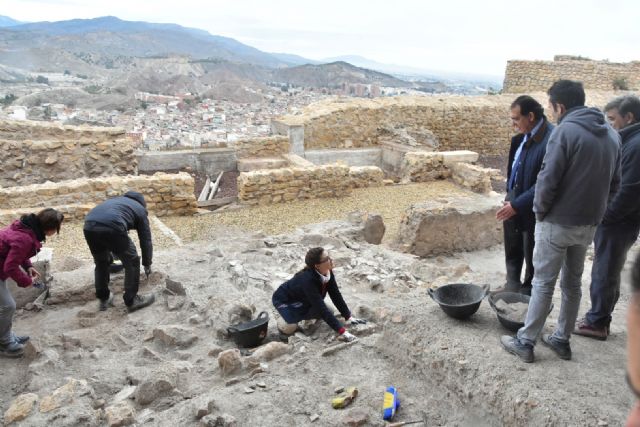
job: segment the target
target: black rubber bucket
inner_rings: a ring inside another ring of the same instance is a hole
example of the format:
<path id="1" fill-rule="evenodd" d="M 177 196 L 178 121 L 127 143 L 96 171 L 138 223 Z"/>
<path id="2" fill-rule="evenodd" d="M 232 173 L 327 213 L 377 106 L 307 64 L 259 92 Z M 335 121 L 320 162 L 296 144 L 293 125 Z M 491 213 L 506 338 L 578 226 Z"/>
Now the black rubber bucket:
<path id="1" fill-rule="evenodd" d="M 239 347 L 249 348 L 258 346 L 267 335 L 269 316 L 267 312 L 263 311 L 258 315 L 256 319 L 246 322 L 234 325 L 227 328 L 228 333 Z"/>
<path id="2" fill-rule="evenodd" d="M 429 289 L 428 294 L 440 307 L 447 315 L 457 319 L 464 319 L 469 317 L 477 311 L 483 299 L 487 294 L 489 289 L 489 285 L 460 284 L 448 284 L 435 289 Z"/>
<path id="3" fill-rule="evenodd" d="M 499 321 L 505 328 L 511 331 L 516 332 L 524 326 L 524 322 L 520 322 L 516 320 L 507 317 L 496 308 L 496 303 L 501 300 L 508 304 L 512 304 L 520 302 L 528 305 L 530 301 L 530 297 L 526 295 L 514 292 L 503 291 L 494 294 L 490 294 L 488 300 L 491 307 L 494 310 Z M 553 304 L 550 305 L 549 314 L 553 309 Z"/>

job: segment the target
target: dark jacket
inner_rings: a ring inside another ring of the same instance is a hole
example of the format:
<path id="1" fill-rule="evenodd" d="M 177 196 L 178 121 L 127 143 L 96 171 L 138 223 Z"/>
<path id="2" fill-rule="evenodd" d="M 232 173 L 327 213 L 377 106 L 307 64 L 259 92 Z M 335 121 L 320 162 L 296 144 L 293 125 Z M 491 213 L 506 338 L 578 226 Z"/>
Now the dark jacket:
<path id="1" fill-rule="evenodd" d="M 608 205 L 602 222 L 606 224 L 623 222 L 636 225 L 640 223 L 640 123 L 635 123 L 620 130 L 620 134 L 622 143 L 621 150 L 621 183 L 619 188 Z"/>
<path id="2" fill-rule="evenodd" d="M 20 269 L 21 266 L 25 271 L 32 266 L 29 259 L 37 254 L 42 246 L 33 230 L 20 221 L 15 221 L 10 226 L 0 230 L 0 280 L 12 279 L 21 287 L 27 287 L 32 284 L 32 280 L 30 276 Z"/>
<path id="3" fill-rule="evenodd" d="M 110 228 L 118 232 L 127 234 L 129 230 L 136 229 L 140 243 L 142 255 L 142 264 L 149 267 L 152 263 L 153 250 L 151 232 L 144 198 L 142 194 L 134 191 L 129 191 L 122 196 L 109 199 L 100 204 L 90 211 L 85 218 L 85 229 L 89 230 L 96 225 Z"/>
<path id="4" fill-rule="evenodd" d="M 604 214 L 608 200 L 618 189 L 620 177 L 620 146 L 618 133 L 608 125 L 602 112 L 598 109 L 581 106 L 570 109 L 563 116 L 549 138 L 543 164 L 535 187 L 534 210 L 537 220 L 568 226 L 596 225 L 600 223 Z"/>
<path id="5" fill-rule="evenodd" d="M 515 183 L 512 190 L 508 195 L 511 205 L 518 214 L 514 217 L 517 222 L 518 228 L 522 231 L 532 231 L 535 227 L 535 216 L 533 212 L 533 203 L 535 191 L 535 186 L 538 174 L 542 166 L 548 140 L 554 127 L 543 115 L 543 122 L 536 134 L 525 143 L 519 157 L 519 165 Z M 513 161 L 516 153 L 524 138 L 524 134 L 518 134 L 511 139 L 511 146 L 509 156 L 507 178 L 507 186 L 511 177 Z"/>
<path id="6" fill-rule="evenodd" d="M 320 276 L 315 270 L 302 270 L 289 280 L 280 285 L 273 295 L 272 299 L 275 305 L 301 302 L 305 308 L 314 309 L 321 314 L 323 320 L 333 329 L 338 332 L 342 328 L 341 324 L 325 304 L 324 299 L 327 293 L 328 293 L 334 305 L 345 319 L 350 318 L 351 314 L 341 294 L 337 285 L 334 273 L 331 271 L 331 277 L 328 283 L 323 286 Z"/>

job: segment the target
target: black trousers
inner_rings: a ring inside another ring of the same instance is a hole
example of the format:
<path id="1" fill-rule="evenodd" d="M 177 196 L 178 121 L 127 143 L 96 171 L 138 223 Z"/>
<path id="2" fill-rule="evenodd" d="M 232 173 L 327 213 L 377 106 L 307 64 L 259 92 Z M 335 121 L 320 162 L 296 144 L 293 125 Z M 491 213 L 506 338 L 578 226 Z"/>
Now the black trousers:
<path id="1" fill-rule="evenodd" d="M 507 280 L 505 290 L 515 292 L 519 292 L 524 288 L 531 288 L 531 284 L 534 274 L 533 261 L 532 263 L 534 244 L 534 230 L 523 230 L 519 228 L 515 216 L 503 222 L 505 257 Z M 524 280 L 522 280 L 522 273 L 523 265 L 526 265 Z"/>
<path id="2" fill-rule="evenodd" d="M 620 295 L 621 272 L 624 266 L 627 254 L 629 250 L 638 237 L 640 229 L 640 225 L 619 223 L 615 224 L 599 224 L 594 239 L 594 259 L 592 267 L 590 291 L 591 301 L 591 308 L 586 315 L 586 319 L 589 324 L 598 327 L 607 327 L 612 321 L 612 313 Z"/>
<path id="3" fill-rule="evenodd" d="M 86 222 L 84 229 L 84 236 L 94 259 L 95 267 L 95 281 L 96 297 L 101 300 L 106 300 L 109 296 L 109 286 L 110 276 L 109 267 L 112 261 L 112 253 L 122 261 L 125 272 L 124 286 L 125 290 L 123 298 L 125 305 L 130 306 L 138 292 L 140 277 L 140 260 L 135 245 L 126 233 L 96 223 Z"/>

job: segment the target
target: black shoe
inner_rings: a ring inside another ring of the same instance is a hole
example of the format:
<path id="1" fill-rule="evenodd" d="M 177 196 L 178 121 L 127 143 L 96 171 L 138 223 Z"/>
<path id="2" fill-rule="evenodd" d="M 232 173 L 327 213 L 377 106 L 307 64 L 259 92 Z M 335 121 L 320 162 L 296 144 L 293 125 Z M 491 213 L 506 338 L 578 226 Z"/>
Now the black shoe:
<path id="1" fill-rule="evenodd" d="M 137 295 L 135 296 L 132 304 L 127 306 L 128 312 L 133 312 L 148 306 L 155 302 L 155 294 L 148 294 L 150 295 L 143 296 Z"/>
<path id="2" fill-rule="evenodd" d="M 565 343 L 558 340 L 549 334 L 543 334 L 542 339 L 541 339 L 543 343 L 554 351 L 561 359 L 566 360 L 571 360 L 572 356 L 571 348 L 569 342 Z"/>
<path id="3" fill-rule="evenodd" d="M 114 295 L 111 291 L 108 298 L 104 300 L 100 300 L 99 306 L 99 310 L 102 311 L 106 311 L 110 305 L 112 308 L 114 305 L 113 303 Z"/>
<path id="4" fill-rule="evenodd" d="M 508 335 L 501 336 L 501 343 L 505 350 L 519 357 L 526 363 L 532 363 L 534 359 L 533 345 L 525 344 L 521 343 L 517 337 L 513 337 Z"/>
<path id="5" fill-rule="evenodd" d="M 15 340 L 8 344 L 4 345 L 0 345 L 0 356 L 12 358 L 18 358 L 24 356 L 24 348 L 23 344 L 19 343 Z"/>

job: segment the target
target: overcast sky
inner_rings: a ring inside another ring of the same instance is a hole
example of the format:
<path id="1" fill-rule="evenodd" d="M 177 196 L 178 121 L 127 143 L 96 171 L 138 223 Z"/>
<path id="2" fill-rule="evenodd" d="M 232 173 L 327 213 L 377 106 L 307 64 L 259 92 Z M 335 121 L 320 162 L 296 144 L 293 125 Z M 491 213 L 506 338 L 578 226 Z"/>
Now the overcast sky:
<path id="1" fill-rule="evenodd" d="M 478 74 L 503 75 L 507 59 L 552 59 L 555 54 L 570 54 L 622 62 L 640 59 L 640 1 L 615 0 L 547 1 L 509 1 L 503 0 L 467 1 L 443 0 L 436 2 L 412 0 L 171 0 L 0 0 L 0 14 L 24 21 L 51 21 L 112 15 L 127 20 L 172 23 L 204 29 L 215 35 L 228 36 L 267 52 L 287 52 L 314 59 L 348 55 L 359 55 L 380 62 L 434 70 L 457 71 Z"/>

